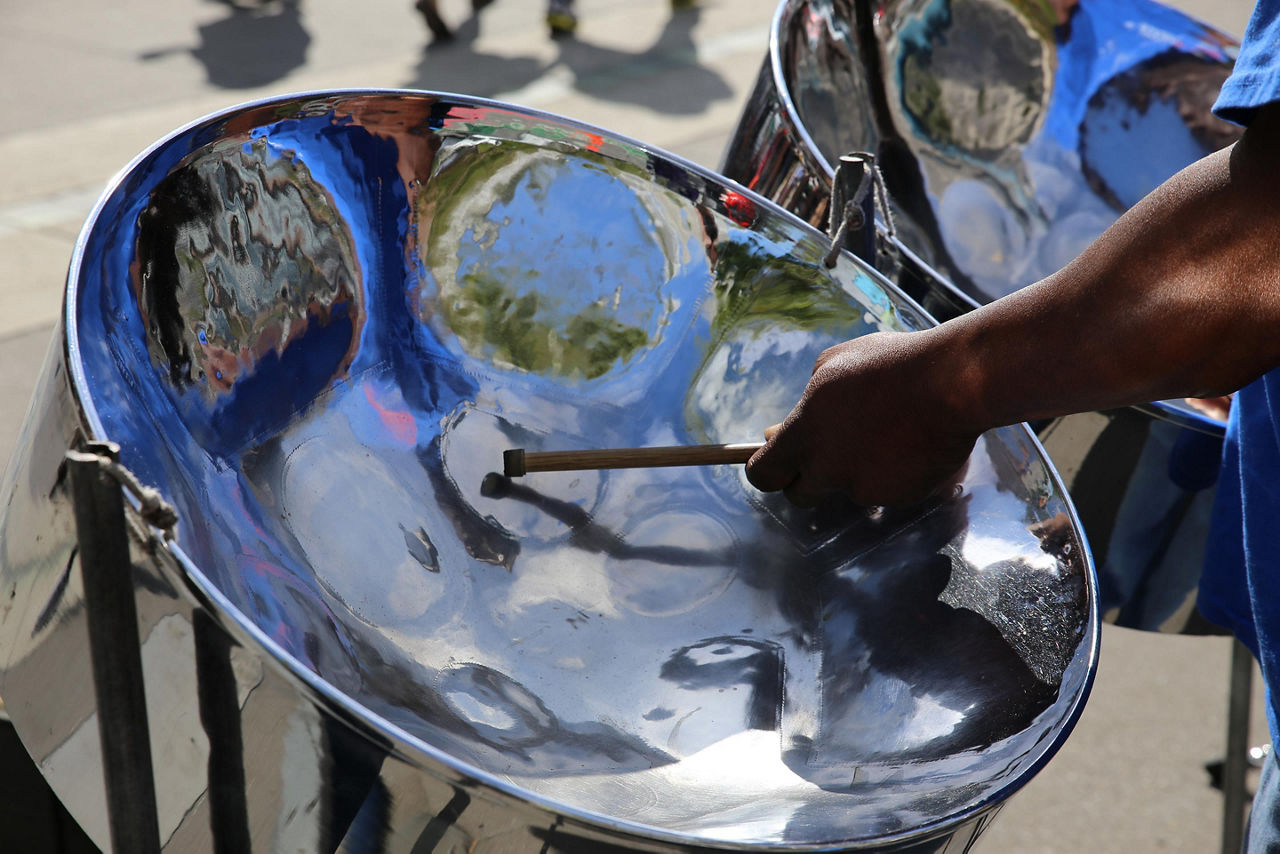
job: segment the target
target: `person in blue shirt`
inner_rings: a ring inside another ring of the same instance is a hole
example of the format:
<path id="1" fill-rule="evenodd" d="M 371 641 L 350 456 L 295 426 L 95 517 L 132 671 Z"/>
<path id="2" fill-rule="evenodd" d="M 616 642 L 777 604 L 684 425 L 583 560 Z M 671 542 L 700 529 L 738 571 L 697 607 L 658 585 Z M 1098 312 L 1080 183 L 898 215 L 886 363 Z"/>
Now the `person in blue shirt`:
<path id="1" fill-rule="evenodd" d="M 1280 168 L 1280 0 L 1259 0 L 1246 30 L 1238 60 L 1213 109 L 1219 116 L 1246 127 L 1240 141 L 1183 169 L 1129 210 L 1070 264 L 1047 278 L 939 326 L 911 333 L 882 332 L 845 342 L 822 353 L 798 404 L 747 464 L 747 478 L 762 491 L 783 491 L 795 504 L 811 505 L 835 490 L 864 505 L 904 504 L 925 498 L 954 481 L 981 433 L 998 426 L 1178 397 L 1217 397 L 1237 391 L 1232 408 L 1200 596 L 1200 611 L 1241 639 L 1258 658 L 1268 690 L 1268 715 L 1273 741 L 1280 731 L 1280 561 L 1280 399 Z M 1250 823 L 1246 851 L 1263 851 L 1280 842 L 1280 772 L 1272 758 L 1264 770 Z"/>

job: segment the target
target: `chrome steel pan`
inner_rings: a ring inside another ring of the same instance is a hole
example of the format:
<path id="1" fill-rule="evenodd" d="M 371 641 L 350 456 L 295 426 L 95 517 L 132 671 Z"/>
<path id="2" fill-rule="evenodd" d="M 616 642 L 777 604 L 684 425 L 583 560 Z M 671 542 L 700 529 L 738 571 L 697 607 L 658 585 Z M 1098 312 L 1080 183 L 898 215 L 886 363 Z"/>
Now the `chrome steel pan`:
<path id="1" fill-rule="evenodd" d="M 834 165 L 847 151 L 872 151 L 883 171 L 897 237 L 880 234 L 880 269 L 941 321 L 1049 275 L 1067 263 L 1137 200 L 1184 166 L 1234 140 L 1240 130 L 1214 117 L 1209 110 L 1233 63 L 1236 40 L 1153 0 L 1058 0 L 1049 4 L 1010 0 L 785 0 L 774 16 L 768 54 L 726 154 L 722 173 L 768 196 L 817 226 L 825 223 Z M 1059 419 L 1040 430 L 1045 446 L 1065 477 L 1097 553 L 1104 612 L 1126 626 L 1176 629 L 1186 625 L 1199 572 L 1216 461 L 1225 421 L 1184 402 L 1165 400 L 1145 407 Z"/>
<path id="2" fill-rule="evenodd" d="M 750 440 L 788 411 L 823 347 L 875 329 L 919 329 L 932 321 L 882 277 L 847 254 L 827 270 L 825 236 L 764 199 L 714 174 L 598 128 L 498 103 L 434 93 L 352 90 L 279 98 L 214 115 L 164 138 L 117 176 L 87 223 L 71 266 L 63 316 L 21 444 L 4 482 L 0 691 L 19 734 L 58 794 L 100 845 L 106 824 L 79 559 L 61 458 L 88 439 L 117 442 L 122 464 L 177 509 L 173 540 L 146 525 L 130 500 L 131 546 L 161 838 L 169 851 L 203 850 L 240 838 L 257 850 L 506 852 L 939 850 L 972 842 L 1000 804 L 1051 759 L 1080 713 L 1093 677 L 1099 630 L 1094 576 L 1074 513 L 1032 433 L 1019 426 L 984 435 L 956 495 L 912 511 L 866 511 L 836 503 L 808 512 L 751 490 L 739 466 L 534 475 L 510 482 L 494 474 L 504 451 Z"/>

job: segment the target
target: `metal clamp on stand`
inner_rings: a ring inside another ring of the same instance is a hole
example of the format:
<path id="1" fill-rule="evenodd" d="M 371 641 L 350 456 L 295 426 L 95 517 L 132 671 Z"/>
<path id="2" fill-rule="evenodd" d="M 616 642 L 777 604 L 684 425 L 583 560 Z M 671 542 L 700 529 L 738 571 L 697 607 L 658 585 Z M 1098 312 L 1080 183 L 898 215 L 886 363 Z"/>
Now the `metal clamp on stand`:
<path id="1" fill-rule="evenodd" d="M 853 152 L 840 157 L 833 179 L 828 214 L 828 232 L 831 237 L 831 248 L 824 260 L 826 268 L 834 267 L 840 250 L 846 249 L 877 269 L 877 251 L 876 208 L 881 210 L 888 236 L 892 239 L 894 235 L 892 218 L 889 208 L 887 191 L 873 154 L 865 152 Z"/>

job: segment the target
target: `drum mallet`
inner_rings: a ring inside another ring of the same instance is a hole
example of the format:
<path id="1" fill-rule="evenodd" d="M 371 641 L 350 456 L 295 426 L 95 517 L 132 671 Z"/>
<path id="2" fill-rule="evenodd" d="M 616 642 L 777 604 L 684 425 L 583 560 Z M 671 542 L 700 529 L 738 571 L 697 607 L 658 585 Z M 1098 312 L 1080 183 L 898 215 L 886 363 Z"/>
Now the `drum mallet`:
<path id="1" fill-rule="evenodd" d="M 521 449 L 510 449 L 503 452 L 504 475 L 508 477 L 520 477 L 533 472 L 731 464 L 745 464 L 764 443 L 741 443 L 737 444 L 720 444 L 532 452 Z"/>

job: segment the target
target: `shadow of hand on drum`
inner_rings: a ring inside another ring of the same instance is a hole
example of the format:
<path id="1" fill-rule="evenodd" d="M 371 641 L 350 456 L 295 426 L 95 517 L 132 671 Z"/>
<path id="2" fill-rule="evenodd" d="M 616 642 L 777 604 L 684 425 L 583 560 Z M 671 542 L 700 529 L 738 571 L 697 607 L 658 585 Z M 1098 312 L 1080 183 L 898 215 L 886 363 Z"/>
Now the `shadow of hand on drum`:
<path id="1" fill-rule="evenodd" d="M 796 772 L 825 787 L 843 791 L 859 783 L 859 768 L 865 764 L 944 759 L 985 749 L 1024 730 L 1058 698 L 1059 686 L 1043 680 L 1034 667 L 1034 656 L 1014 644 L 1009 632 L 1024 636 L 1028 627 L 1012 622 L 1002 628 L 963 604 L 974 593 L 960 588 L 984 583 L 982 571 L 956 573 L 951 546 L 969 525 L 966 498 L 946 502 L 856 561 L 822 577 L 822 652 L 821 717 L 812 735 L 793 736 L 787 762 Z M 1000 591 L 979 591 L 979 596 L 998 596 Z"/>
<path id="2" fill-rule="evenodd" d="M 621 534 L 595 521 L 590 514 L 576 503 L 553 498 L 498 473 L 489 473 L 484 479 L 479 492 L 484 497 L 498 499 L 508 498 L 528 504 L 567 526 L 571 531 L 569 541 L 572 546 L 590 552 L 602 553 L 619 560 L 641 560 L 672 566 L 721 566 L 731 562 L 735 555 L 735 549 L 719 550 L 695 549 L 669 545 L 636 546 L 628 543 Z"/>

